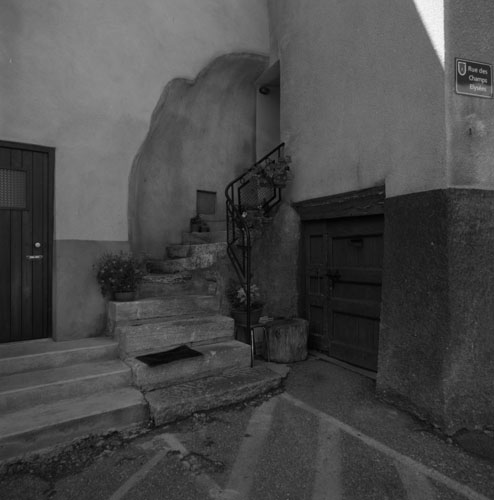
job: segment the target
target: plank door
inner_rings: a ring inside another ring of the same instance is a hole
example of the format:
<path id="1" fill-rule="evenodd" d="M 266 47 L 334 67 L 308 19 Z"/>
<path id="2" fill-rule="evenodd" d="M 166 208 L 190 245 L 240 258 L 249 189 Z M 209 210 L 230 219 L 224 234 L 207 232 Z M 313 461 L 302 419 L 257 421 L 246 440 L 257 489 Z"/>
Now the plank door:
<path id="1" fill-rule="evenodd" d="M 53 192 L 53 149 L 0 141 L 0 343 L 44 338 L 51 335 L 51 291 Z"/>
<path id="2" fill-rule="evenodd" d="M 304 225 L 305 268 L 304 272 L 305 282 L 305 307 L 307 319 L 309 320 L 309 347 L 324 351 L 327 351 L 329 346 L 327 314 L 328 316 L 328 295 L 327 280 L 325 275 L 328 265 L 327 236 L 327 225 L 326 221 L 310 221 Z"/>
<path id="3" fill-rule="evenodd" d="M 304 236 L 306 251 L 306 312 L 310 325 L 310 343 L 315 347 L 327 352 L 330 356 L 361 367 L 377 371 L 377 363 L 381 298 L 383 243 L 383 216 L 358 217 L 307 223 Z M 316 227 L 319 227 L 321 249 L 310 242 Z"/>

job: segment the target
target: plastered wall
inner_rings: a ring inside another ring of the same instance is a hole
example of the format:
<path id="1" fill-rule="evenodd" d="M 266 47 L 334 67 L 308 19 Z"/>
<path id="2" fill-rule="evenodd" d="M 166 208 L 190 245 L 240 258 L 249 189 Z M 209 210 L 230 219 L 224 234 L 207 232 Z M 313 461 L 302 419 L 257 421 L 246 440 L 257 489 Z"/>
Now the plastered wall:
<path id="1" fill-rule="evenodd" d="M 455 58 L 460 58 L 494 64 L 494 3 L 487 0 L 466 3 L 459 0 L 450 0 L 445 3 L 446 34 L 446 68 L 448 93 L 446 121 L 449 140 L 448 144 L 449 186 L 488 189 L 494 189 L 494 100 L 455 94 L 453 86 L 455 79 Z"/>
<path id="2" fill-rule="evenodd" d="M 193 78 L 211 61 L 224 54 L 235 52 L 268 53 L 269 43 L 266 0 L 106 0 L 102 2 L 98 0 L 1 0 L 0 20 L 0 139 L 56 147 L 55 170 L 55 228 L 56 248 L 54 267 L 54 336 L 59 340 L 96 335 L 104 328 L 101 322 L 104 305 L 93 280 L 91 264 L 102 251 L 128 248 L 128 202 L 129 176 L 133 161 L 149 129 L 152 113 L 166 85 L 176 77 Z"/>
<path id="3" fill-rule="evenodd" d="M 445 79 L 440 53 L 443 9 L 429 9 L 424 3 L 407 0 L 394 4 L 391 11 L 386 0 L 349 0 L 344 2 L 323 0 L 304 2 L 297 0 L 270 0 L 271 60 L 281 59 L 281 133 L 293 157 L 295 178 L 291 190 L 292 199 L 296 201 L 385 184 L 387 196 L 444 187 L 447 181 L 446 168 Z"/>
<path id="4" fill-rule="evenodd" d="M 194 78 L 209 61 L 222 54 L 237 51 L 268 53 L 267 13 L 264 0 L 128 0 L 45 0 L 3 0 L 1 4 L 0 42 L 0 138 L 56 147 L 56 239 L 127 240 L 127 199 L 128 179 L 133 159 L 147 132 L 152 112 L 166 84 L 175 77 Z"/>

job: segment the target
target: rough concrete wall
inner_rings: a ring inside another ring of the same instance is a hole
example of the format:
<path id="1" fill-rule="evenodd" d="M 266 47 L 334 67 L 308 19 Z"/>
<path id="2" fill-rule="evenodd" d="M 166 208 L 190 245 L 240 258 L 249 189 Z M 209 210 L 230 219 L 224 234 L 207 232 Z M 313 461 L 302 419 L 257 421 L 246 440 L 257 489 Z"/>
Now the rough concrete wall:
<path id="1" fill-rule="evenodd" d="M 196 215 L 196 190 L 217 192 L 217 219 L 225 219 L 225 203 L 224 190 L 228 182 L 255 161 L 255 128 L 256 92 L 254 82 L 266 67 L 267 57 L 245 54 L 231 54 L 219 58 L 205 68 L 193 82 L 177 78 L 167 86 L 153 114 L 149 132 L 135 160 L 130 181 L 129 215 L 131 243 L 134 250 L 159 258 L 163 257 L 167 243 L 181 243 L 181 233 L 188 230 L 190 218 Z"/>
<path id="2" fill-rule="evenodd" d="M 270 0 L 271 24 L 276 26 L 278 38 L 271 41 L 272 51 L 278 51 L 281 65 L 281 133 L 293 158 L 295 177 L 291 193 L 294 201 L 386 184 L 387 196 L 443 187 L 446 183 L 445 150 L 445 120 L 444 71 L 428 30 L 413 0 L 395 3 L 391 9 L 388 0 L 349 0 L 344 2 L 333 0 L 317 0 L 310 2 L 295 0 Z M 442 9 L 438 9 L 436 18 L 428 21 L 442 26 Z"/>
<path id="3" fill-rule="evenodd" d="M 449 180 L 449 186 L 477 187 L 483 189 L 494 189 L 494 100 L 461 95 L 454 93 L 455 73 L 455 58 L 463 58 L 492 64 L 494 60 L 493 56 L 494 44 L 494 3 L 488 0 L 482 0 L 466 3 L 461 0 L 448 0 L 446 4 L 446 49 L 447 113 Z"/>
<path id="4" fill-rule="evenodd" d="M 494 413 L 494 364 L 494 339 L 491 332 L 494 319 L 493 297 L 494 283 L 494 264 L 492 259 L 494 194 L 490 191 L 448 189 L 432 191 L 387 199 L 385 206 L 386 221 L 382 311 L 379 352 L 378 391 L 388 399 L 402 405 L 439 425 L 448 432 L 490 424 Z"/>

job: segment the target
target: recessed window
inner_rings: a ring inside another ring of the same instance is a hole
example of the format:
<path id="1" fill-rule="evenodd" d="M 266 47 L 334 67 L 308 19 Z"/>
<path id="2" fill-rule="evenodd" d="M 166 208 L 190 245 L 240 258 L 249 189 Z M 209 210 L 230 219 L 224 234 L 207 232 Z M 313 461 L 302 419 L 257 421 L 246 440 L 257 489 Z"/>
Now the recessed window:
<path id="1" fill-rule="evenodd" d="M 0 208 L 7 209 L 26 209 L 26 172 L 20 170 L 0 169 Z"/>
<path id="2" fill-rule="evenodd" d="M 214 215 L 216 212 L 216 192 L 197 190 L 197 214 L 210 215 Z"/>

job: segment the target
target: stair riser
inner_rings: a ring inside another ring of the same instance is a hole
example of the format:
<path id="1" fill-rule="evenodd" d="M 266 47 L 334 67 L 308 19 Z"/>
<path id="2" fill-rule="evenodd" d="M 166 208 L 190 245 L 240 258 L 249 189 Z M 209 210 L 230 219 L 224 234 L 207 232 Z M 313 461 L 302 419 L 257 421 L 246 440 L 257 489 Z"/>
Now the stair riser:
<path id="1" fill-rule="evenodd" d="M 196 232 L 186 232 L 182 233 L 182 242 L 184 245 L 191 244 L 199 244 L 218 243 L 222 243 L 226 242 L 226 231 L 218 231 L 206 233 Z"/>
<path id="2" fill-rule="evenodd" d="M 149 413 L 147 405 L 143 403 L 98 414 L 83 417 L 65 422 L 47 426 L 36 430 L 17 434 L 12 436 L 0 436 L 0 461 L 7 461 L 29 453 L 48 449 L 60 444 L 69 443 L 72 439 L 82 438 L 91 434 L 105 433 L 110 429 L 123 430 L 146 425 L 149 420 Z"/>
<path id="3" fill-rule="evenodd" d="M 204 281 L 202 282 L 193 282 L 177 284 L 159 283 L 146 282 L 142 283 L 139 292 L 139 297 L 144 298 L 163 297 L 177 295 L 181 294 L 185 295 L 200 294 L 215 294 L 217 289 L 216 283 Z"/>
<path id="4" fill-rule="evenodd" d="M 3 358 L 0 362 L 0 376 L 36 370 L 41 370 L 78 364 L 88 362 L 115 359 L 118 355 L 118 345 L 116 344 L 63 351 L 56 351 L 9 358 Z"/>
<path id="5" fill-rule="evenodd" d="M 138 320 L 152 318 L 163 318 L 196 313 L 213 313 L 217 312 L 219 307 L 217 298 L 213 296 L 174 296 L 170 297 L 165 297 L 159 300 L 152 300 L 140 302 L 110 302 L 108 306 L 108 316 L 111 323 L 116 325 L 121 322 Z"/>
<path id="6" fill-rule="evenodd" d="M 144 391 L 148 391 L 202 378 L 219 374 L 227 369 L 246 368 L 250 366 L 250 346 L 237 342 L 229 342 L 227 343 L 219 343 L 205 349 L 197 348 L 198 351 L 203 352 L 203 356 L 186 359 L 179 362 L 169 363 L 157 366 L 150 367 L 136 360 L 132 360 L 132 366 L 134 385 Z"/>
<path id="7" fill-rule="evenodd" d="M 74 398 L 88 394 L 92 394 L 108 390 L 127 386 L 131 384 L 131 369 L 125 369 L 114 372 L 78 379 L 67 380 L 45 385 L 23 388 L 6 392 L 0 393 L 0 412 L 15 411 L 35 406 L 35 405 L 44 404 L 67 398 Z"/>
<path id="8" fill-rule="evenodd" d="M 209 342 L 215 342 L 233 339 L 233 319 L 225 317 L 214 317 L 207 317 L 186 321 L 171 321 L 167 323 L 149 324 L 130 326 L 123 326 L 115 328 L 115 338 L 119 340 L 120 350 L 120 357 L 123 359 L 145 353 L 156 352 L 185 344 L 189 344 Z"/>

